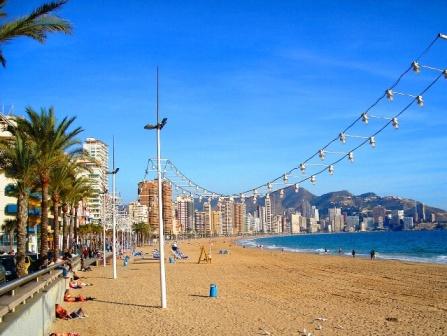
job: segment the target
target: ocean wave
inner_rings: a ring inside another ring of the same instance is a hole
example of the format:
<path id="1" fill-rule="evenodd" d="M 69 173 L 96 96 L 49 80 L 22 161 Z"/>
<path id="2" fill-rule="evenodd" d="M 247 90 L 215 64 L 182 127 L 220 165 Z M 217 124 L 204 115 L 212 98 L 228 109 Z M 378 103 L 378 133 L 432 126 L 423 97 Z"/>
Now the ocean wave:
<path id="1" fill-rule="evenodd" d="M 421 257 L 408 255 L 404 255 L 382 254 L 376 254 L 376 257 L 380 259 L 391 260 L 396 260 L 412 262 L 428 263 L 447 264 L 447 256 L 443 255 L 439 256 L 427 257 Z"/>

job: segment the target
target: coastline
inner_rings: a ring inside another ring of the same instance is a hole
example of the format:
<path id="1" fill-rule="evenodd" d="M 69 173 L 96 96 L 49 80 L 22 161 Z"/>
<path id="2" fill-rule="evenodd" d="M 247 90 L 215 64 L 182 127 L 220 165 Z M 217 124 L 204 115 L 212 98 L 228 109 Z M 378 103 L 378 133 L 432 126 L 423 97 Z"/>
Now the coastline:
<path id="1" fill-rule="evenodd" d="M 390 232 L 378 231 L 373 232 L 349 232 L 282 235 L 272 235 L 244 237 L 237 240 L 237 244 L 250 248 L 257 248 L 261 247 L 267 250 L 277 250 L 298 253 L 305 253 L 321 255 L 328 255 L 342 257 L 352 257 L 351 250 L 353 246 L 356 250 L 355 258 L 363 258 L 370 259 L 370 254 L 371 248 L 365 251 L 365 245 L 362 250 L 354 247 L 366 243 L 374 249 L 376 259 L 385 260 L 446 265 L 447 263 L 447 251 L 443 245 L 444 238 L 436 236 L 437 241 L 430 240 L 430 243 L 425 242 L 426 250 L 420 245 L 422 236 L 416 236 L 419 231 Z M 402 234 L 409 235 L 418 238 L 417 242 L 410 243 L 406 246 L 403 244 L 398 244 L 389 238 L 395 238 Z M 383 236 L 387 238 L 386 244 L 381 246 L 378 240 L 383 239 Z M 331 241 L 335 236 L 338 241 L 335 246 Z M 444 237 L 447 231 L 441 231 Z M 375 240 L 368 242 L 374 236 Z M 316 236 L 319 240 L 315 240 Z M 328 238 L 326 241 L 322 239 Z M 433 239 L 433 236 L 428 238 Z M 343 247 L 339 252 L 340 247 Z"/>
<path id="2" fill-rule="evenodd" d="M 86 319 L 69 321 L 58 320 L 53 326 L 52 331 L 76 331 L 84 335 L 297 335 L 305 329 L 315 335 L 402 335 L 406 334 L 423 335 L 447 335 L 447 323 L 444 318 L 447 308 L 447 266 L 386 260 L 374 260 L 343 258 L 334 256 L 284 252 L 271 250 L 244 248 L 236 244 L 238 237 L 212 239 L 212 264 L 197 264 L 201 245 L 208 247 L 209 239 L 181 241 L 180 246 L 190 259 L 166 265 L 167 273 L 168 310 L 159 309 L 159 283 L 158 262 L 147 259 L 134 259 L 127 268 L 118 263 L 118 279 L 111 280 L 111 267 L 95 267 L 92 272 L 81 273 L 86 282 L 92 282 L 95 286 L 83 288 L 75 293 L 96 297 L 98 301 L 64 304 L 71 311 L 82 306 L 90 317 Z M 218 299 L 208 298 L 209 288 L 211 283 L 218 285 Z M 227 249 L 230 253 L 226 255 L 219 255 L 219 249 Z M 148 253 L 154 247 L 145 247 Z"/>

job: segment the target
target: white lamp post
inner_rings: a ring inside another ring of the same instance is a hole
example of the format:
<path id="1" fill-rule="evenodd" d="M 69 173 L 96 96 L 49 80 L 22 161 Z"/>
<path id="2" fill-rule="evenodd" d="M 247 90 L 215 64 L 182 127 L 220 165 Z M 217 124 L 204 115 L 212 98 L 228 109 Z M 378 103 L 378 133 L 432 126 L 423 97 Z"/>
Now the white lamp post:
<path id="1" fill-rule="evenodd" d="M 115 160 L 114 137 L 113 139 L 113 143 L 112 164 L 112 170 L 111 172 L 107 172 L 107 174 L 112 175 L 112 224 L 113 228 L 112 233 L 113 236 L 112 241 L 112 250 L 113 258 L 112 256 L 113 272 L 113 279 L 117 279 L 116 260 L 116 208 L 115 210 L 116 204 L 115 181 L 119 168 L 115 168 Z"/>
<path id="2" fill-rule="evenodd" d="M 157 68 L 157 105 L 156 110 L 157 124 L 155 125 L 148 124 L 143 128 L 148 130 L 157 129 L 157 139 L 156 143 L 157 149 L 157 168 L 158 190 L 158 199 L 159 221 L 159 241 L 160 263 L 160 276 L 161 298 L 161 308 L 167 308 L 166 287 L 166 279 L 164 259 L 164 233 L 163 220 L 162 197 L 161 167 L 160 150 L 160 131 L 166 124 L 168 118 L 164 118 L 160 123 L 159 119 L 158 78 L 158 66 Z"/>

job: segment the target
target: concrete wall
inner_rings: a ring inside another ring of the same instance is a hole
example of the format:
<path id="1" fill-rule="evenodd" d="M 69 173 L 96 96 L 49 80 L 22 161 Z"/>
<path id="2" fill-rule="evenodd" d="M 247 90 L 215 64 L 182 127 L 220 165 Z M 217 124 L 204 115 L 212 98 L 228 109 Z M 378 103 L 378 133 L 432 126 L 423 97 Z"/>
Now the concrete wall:
<path id="1" fill-rule="evenodd" d="M 67 284 L 65 279 L 61 277 L 54 281 L 49 287 L 45 288 L 42 292 L 38 293 L 24 304 L 18 307 L 14 313 L 10 313 L 5 316 L 3 321 L 0 325 L 0 335 L 5 336 L 15 335 L 19 336 L 33 336 L 48 335 L 53 322 L 55 319 L 55 304 L 62 302 L 64 294 Z"/>

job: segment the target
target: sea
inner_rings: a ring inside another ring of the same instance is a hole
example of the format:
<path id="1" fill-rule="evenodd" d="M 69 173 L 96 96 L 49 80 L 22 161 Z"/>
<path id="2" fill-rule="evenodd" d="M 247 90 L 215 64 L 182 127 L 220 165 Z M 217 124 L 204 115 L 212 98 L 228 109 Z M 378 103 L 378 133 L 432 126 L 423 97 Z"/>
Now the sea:
<path id="1" fill-rule="evenodd" d="M 298 252 L 347 256 L 351 256 L 352 250 L 356 251 L 356 257 L 369 257 L 371 249 L 376 252 L 376 258 L 385 259 L 393 259 L 405 261 L 432 263 L 447 264 L 447 230 L 437 230 L 435 231 L 389 231 L 371 232 L 337 233 L 305 234 L 286 236 L 273 236 L 258 238 L 243 239 L 239 241 L 239 244 L 249 247 L 257 247 L 261 246 L 266 249 L 276 249 L 293 252 Z"/>

